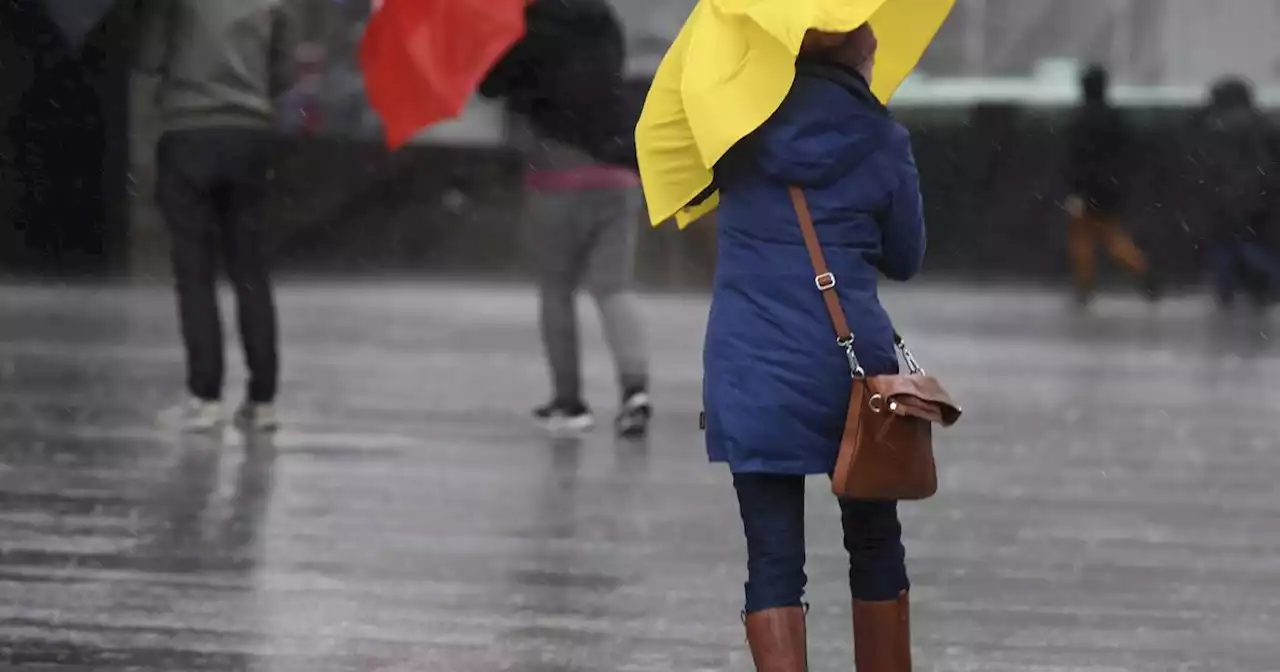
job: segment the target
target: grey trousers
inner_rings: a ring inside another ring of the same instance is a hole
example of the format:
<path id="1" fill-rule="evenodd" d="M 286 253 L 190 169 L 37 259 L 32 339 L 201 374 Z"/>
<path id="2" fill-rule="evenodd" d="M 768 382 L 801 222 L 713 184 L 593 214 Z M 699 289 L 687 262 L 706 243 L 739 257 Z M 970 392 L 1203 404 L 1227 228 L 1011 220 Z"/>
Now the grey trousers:
<path id="1" fill-rule="evenodd" d="M 540 291 L 540 328 L 551 374 L 555 399 L 568 403 L 582 400 L 579 335 L 576 308 L 576 291 L 586 289 L 595 300 L 623 394 L 648 388 L 648 349 L 637 298 L 632 289 L 637 226 L 642 204 L 638 189 L 599 189 L 561 192 L 533 192 L 529 194 L 528 247 L 531 251 Z"/>

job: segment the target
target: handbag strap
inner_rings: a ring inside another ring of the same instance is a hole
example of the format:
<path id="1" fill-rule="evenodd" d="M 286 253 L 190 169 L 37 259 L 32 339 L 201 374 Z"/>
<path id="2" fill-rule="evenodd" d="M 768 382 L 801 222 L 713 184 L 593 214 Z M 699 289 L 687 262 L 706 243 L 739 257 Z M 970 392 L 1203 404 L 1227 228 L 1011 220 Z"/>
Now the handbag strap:
<path id="1" fill-rule="evenodd" d="M 837 336 L 837 344 L 844 348 L 854 378 L 865 378 L 865 370 L 861 367 L 853 348 L 854 337 L 836 292 L 836 277 L 830 271 L 821 247 L 806 197 L 801 187 L 789 186 L 789 194 L 799 222 L 804 241 L 815 275 L 815 284 L 821 292 Z M 924 374 L 902 337 L 894 330 L 895 345 L 902 354 L 912 374 Z"/>
<path id="2" fill-rule="evenodd" d="M 837 343 L 845 349 L 852 375 L 856 378 L 865 377 L 865 372 L 858 361 L 853 349 L 854 338 L 836 292 L 836 277 L 830 271 L 821 247 L 805 195 L 800 187 L 790 186 L 789 191 L 791 200 L 798 218 L 805 245 L 815 274 L 814 283 L 822 294 L 837 337 Z"/>

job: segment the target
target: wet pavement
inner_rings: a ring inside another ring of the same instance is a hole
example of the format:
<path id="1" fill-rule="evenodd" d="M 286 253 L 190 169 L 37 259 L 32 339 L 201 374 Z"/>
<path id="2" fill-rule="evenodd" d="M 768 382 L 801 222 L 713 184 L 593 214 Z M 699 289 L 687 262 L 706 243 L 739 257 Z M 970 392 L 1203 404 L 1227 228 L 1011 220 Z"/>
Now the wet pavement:
<path id="1" fill-rule="evenodd" d="M 178 389 L 180 360 L 170 296 L 162 289 L 0 287 L 0 668 L 16 670 L 334 672 L 358 671 L 671 672 L 751 669 L 738 618 L 745 564 L 732 489 L 723 470 L 705 464 L 697 422 L 704 297 L 667 296 L 647 298 L 659 413 L 648 442 L 619 442 L 600 429 L 578 442 L 548 440 L 531 425 L 526 413 L 546 392 L 532 295 L 519 288 L 403 283 L 290 284 L 282 290 L 286 428 L 274 441 L 176 437 L 152 426 L 153 413 Z M 1220 319 L 1203 300 L 1178 300 L 1153 309 L 1131 299 L 1106 299 L 1087 315 L 1073 314 L 1063 298 L 1043 293 L 933 286 L 889 293 L 886 299 L 926 368 L 944 378 L 969 415 L 940 442 L 943 492 L 931 502 L 903 506 L 915 593 L 917 669 L 953 672 L 1280 671 L 1280 345 L 1273 322 L 1244 313 Z M 811 484 L 810 587 L 813 670 L 849 670 L 848 613 L 836 508 L 818 479 Z M 591 398 L 605 421 L 615 405 L 608 360 L 592 320 L 586 353 Z"/>

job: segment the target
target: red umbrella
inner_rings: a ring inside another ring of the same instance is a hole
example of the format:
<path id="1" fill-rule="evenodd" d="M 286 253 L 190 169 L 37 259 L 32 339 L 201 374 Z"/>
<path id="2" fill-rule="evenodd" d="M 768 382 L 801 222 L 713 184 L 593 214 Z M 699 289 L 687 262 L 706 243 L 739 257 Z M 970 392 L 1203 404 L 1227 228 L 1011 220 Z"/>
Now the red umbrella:
<path id="1" fill-rule="evenodd" d="M 396 149 L 427 127 L 460 114 L 480 83 L 497 62 L 524 34 L 526 0 L 383 0 L 375 10 L 361 43 L 360 58 L 369 101 L 384 122 L 388 144 Z"/>

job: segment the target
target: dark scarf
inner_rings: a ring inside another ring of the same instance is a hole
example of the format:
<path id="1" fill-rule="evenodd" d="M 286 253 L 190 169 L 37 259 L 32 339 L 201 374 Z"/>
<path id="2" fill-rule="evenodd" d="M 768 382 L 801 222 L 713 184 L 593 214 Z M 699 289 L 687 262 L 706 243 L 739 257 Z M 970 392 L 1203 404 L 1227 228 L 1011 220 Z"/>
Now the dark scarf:
<path id="1" fill-rule="evenodd" d="M 805 57 L 801 57 L 797 62 L 797 77 L 804 76 L 822 79 L 837 84 L 860 101 L 870 106 L 877 111 L 887 116 L 889 113 L 887 109 L 874 95 L 866 78 L 858 71 L 845 65 L 830 61 Z"/>

